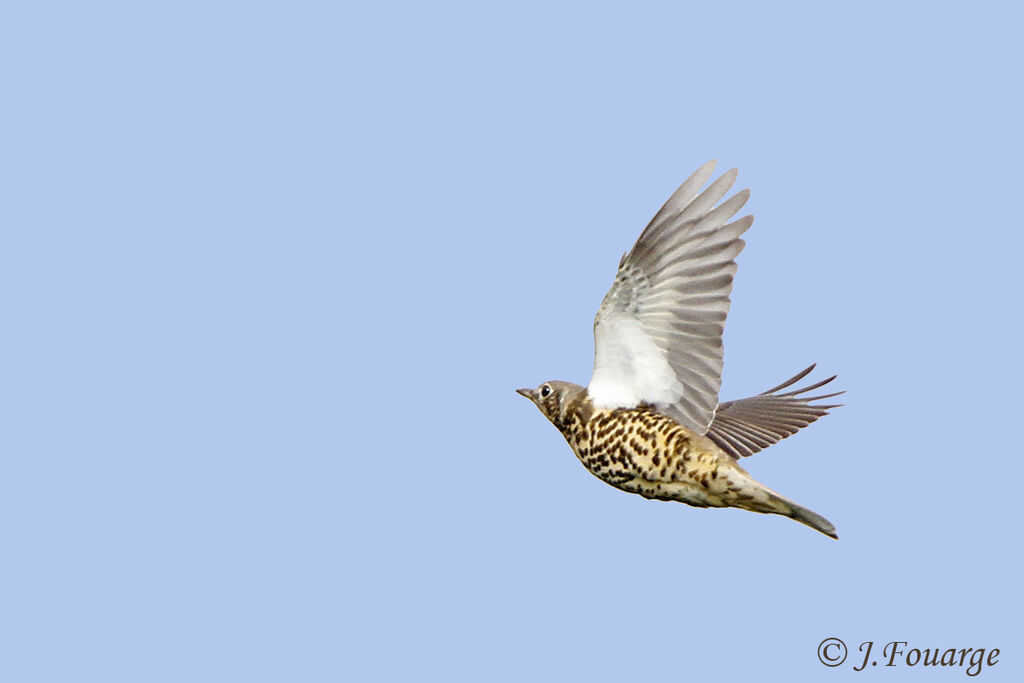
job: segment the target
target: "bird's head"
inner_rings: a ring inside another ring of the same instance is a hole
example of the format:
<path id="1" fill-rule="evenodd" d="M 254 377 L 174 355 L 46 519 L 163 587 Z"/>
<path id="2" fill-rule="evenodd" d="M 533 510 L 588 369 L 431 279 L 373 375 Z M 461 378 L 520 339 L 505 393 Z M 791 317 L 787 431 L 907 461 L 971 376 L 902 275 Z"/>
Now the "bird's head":
<path id="1" fill-rule="evenodd" d="M 586 388 L 572 383 L 559 381 L 550 381 L 542 384 L 535 389 L 516 389 L 517 393 L 531 400 L 550 421 L 560 428 L 568 422 L 567 418 L 570 411 L 579 408 L 579 399 L 586 399 Z"/>

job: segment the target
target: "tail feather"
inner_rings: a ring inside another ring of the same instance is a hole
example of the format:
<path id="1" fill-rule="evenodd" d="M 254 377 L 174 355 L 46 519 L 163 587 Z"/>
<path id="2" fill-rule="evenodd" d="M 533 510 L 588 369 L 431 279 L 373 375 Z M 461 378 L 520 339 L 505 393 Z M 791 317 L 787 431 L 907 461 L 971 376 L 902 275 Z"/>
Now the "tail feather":
<path id="1" fill-rule="evenodd" d="M 788 516 L 795 520 L 821 532 L 826 535 L 838 540 L 838 534 L 834 525 L 824 517 L 808 509 L 788 501 L 790 509 Z"/>
<path id="2" fill-rule="evenodd" d="M 745 470 L 734 463 L 727 470 L 719 469 L 720 479 L 725 486 L 727 492 L 722 500 L 728 505 L 762 513 L 782 515 L 793 519 L 837 540 L 838 536 L 835 526 L 824 517 L 788 499 L 753 479 Z"/>

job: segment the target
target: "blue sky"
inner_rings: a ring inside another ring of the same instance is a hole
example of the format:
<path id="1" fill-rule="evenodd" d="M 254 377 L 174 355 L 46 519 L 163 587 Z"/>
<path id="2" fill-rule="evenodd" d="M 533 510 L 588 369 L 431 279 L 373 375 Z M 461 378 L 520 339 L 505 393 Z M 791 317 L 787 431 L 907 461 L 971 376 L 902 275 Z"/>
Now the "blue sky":
<path id="1" fill-rule="evenodd" d="M 1021 250 L 1020 14 L 1007 3 L 827 6 L 814 4 L 438 5 L 56 3 L 2 11 L 0 53 L 6 106 L 0 141 L 0 304 L 4 318 L 0 498 L 3 545 L 0 678 L 15 681 L 432 680 L 835 679 L 879 677 L 851 670 L 860 642 L 908 641 L 908 648 L 1001 648 L 985 680 L 1020 680 L 1019 423 Z M 756 219 L 741 257 L 725 339 L 724 400 L 761 392 L 814 361 L 847 392 L 843 409 L 743 464 L 760 480 L 836 523 L 838 543 L 784 518 L 647 501 L 610 488 L 584 471 L 554 428 L 513 389 L 555 379 L 587 383 L 593 360 L 591 323 L 621 255 L 677 184 L 709 158 L 738 169 Z M 834 635 L 849 644 L 850 662 L 828 670 L 816 658 L 817 644 Z M 963 669 L 921 672 L 920 666 L 885 669 L 884 676 L 960 679 Z"/>

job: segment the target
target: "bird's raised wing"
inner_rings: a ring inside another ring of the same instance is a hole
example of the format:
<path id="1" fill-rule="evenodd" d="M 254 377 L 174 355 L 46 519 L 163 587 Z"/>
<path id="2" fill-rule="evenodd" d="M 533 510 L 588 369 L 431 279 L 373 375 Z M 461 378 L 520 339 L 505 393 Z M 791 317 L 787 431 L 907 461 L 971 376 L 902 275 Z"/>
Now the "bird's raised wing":
<path id="1" fill-rule="evenodd" d="M 843 391 L 813 396 L 802 396 L 835 380 L 835 375 L 803 388 L 783 393 L 778 392 L 796 383 L 812 371 L 816 365 L 812 365 L 786 381 L 758 395 L 743 399 L 721 403 L 706 434 L 720 447 L 735 458 L 749 456 L 791 435 L 828 413 L 829 409 L 839 407 L 838 404 L 824 405 L 812 402 L 840 395 Z"/>
<path id="2" fill-rule="evenodd" d="M 714 169 L 714 160 L 701 167 L 681 185 L 649 223 L 630 252 L 620 262 L 618 273 L 598 312 L 595 322 L 595 366 L 588 392 L 595 405 L 602 408 L 631 407 L 647 402 L 702 435 L 714 419 L 721 379 L 723 352 L 721 337 L 730 303 L 729 296 L 736 267 L 735 258 L 745 245 L 740 236 L 752 224 L 753 216 L 745 216 L 730 223 L 726 222 L 746 203 L 750 192 L 744 189 L 715 207 L 735 182 L 736 170 L 732 168 L 700 192 Z"/>

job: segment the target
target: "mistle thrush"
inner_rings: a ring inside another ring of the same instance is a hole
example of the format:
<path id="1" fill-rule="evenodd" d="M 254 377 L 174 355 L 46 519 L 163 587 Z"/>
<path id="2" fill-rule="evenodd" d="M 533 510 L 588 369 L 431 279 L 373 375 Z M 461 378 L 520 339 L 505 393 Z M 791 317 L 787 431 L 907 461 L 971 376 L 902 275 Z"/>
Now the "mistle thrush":
<path id="1" fill-rule="evenodd" d="M 736 179 L 736 169 L 729 170 L 702 191 L 714 168 L 714 160 L 701 167 L 683 183 L 653 218 L 630 251 L 621 258 L 617 275 L 595 318 L 595 368 L 588 387 L 557 381 L 544 382 L 536 389 L 518 389 L 560 430 L 585 468 L 614 487 L 652 499 L 676 501 L 699 507 L 732 507 L 787 516 L 838 539 L 835 527 L 823 517 L 779 495 L 753 479 L 738 463 L 739 458 L 759 451 L 798 431 L 837 406 L 812 403 L 838 393 L 807 397 L 805 393 L 831 382 L 834 376 L 804 388 L 781 392 L 809 374 L 813 365 L 783 383 L 757 396 L 719 403 L 723 352 L 722 338 L 737 257 L 745 245 L 740 237 L 754 222 L 750 215 L 728 222 L 748 200 L 749 190 L 742 190 L 719 204 Z"/>

